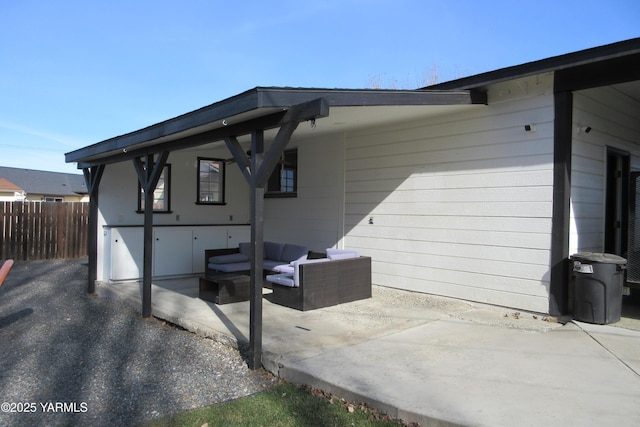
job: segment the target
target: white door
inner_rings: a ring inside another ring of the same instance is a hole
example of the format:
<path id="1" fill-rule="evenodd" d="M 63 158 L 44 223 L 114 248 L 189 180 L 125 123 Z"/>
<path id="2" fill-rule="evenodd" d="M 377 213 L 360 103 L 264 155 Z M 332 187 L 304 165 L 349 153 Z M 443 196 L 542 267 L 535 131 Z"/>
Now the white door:
<path id="1" fill-rule="evenodd" d="M 229 248 L 233 248 L 238 247 L 239 243 L 251 241 L 251 231 L 250 226 L 236 226 L 232 227 L 229 227 L 227 233 L 228 233 L 227 246 Z"/>
<path id="2" fill-rule="evenodd" d="M 144 248 L 143 243 L 143 228 L 135 227 L 137 228 L 113 228 L 111 231 L 111 257 L 110 280 L 134 280 L 142 277 Z"/>
<path id="3" fill-rule="evenodd" d="M 192 274 L 192 259 L 193 255 L 192 240 L 192 229 L 189 227 L 160 227 L 154 230 L 153 253 L 154 261 L 153 276 L 164 276 Z"/>
<path id="4" fill-rule="evenodd" d="M 193 248 L 192 269 L 193 273 L 201 273 L 205 271 L 204 251 L 207 249 L 212 249 L 227 248 L 227 231 L 226 227 L 198 227 L 193 230 Z"/>

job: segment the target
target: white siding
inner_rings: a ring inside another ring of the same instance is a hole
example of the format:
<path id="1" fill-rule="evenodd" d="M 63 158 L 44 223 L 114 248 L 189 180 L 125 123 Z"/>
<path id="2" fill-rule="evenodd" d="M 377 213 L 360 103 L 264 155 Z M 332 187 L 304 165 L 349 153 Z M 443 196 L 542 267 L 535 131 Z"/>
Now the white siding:
<path id="1" fill-rule="evenodd" d="M 640 104 L 611 86 L 576 92 L 574 96 L 571 195 L 570 254 L 583 251 L 600 252 L 604 251 L 605 177 L 606 146 L 630 152 L 631 158 L 631 170 L 640 170 L 640 120 L 639 116 Z M 578 129 L 587 126 L 592 127 L 591 132 L 587 133 Z"/>
<path id="2" fill-rule="evenodd" d="M 199 150 L 189 150 L 175 151 L 170 154 L 167 163 L 171 164 L 171 214 L 154 214 L 154 225 L 165 225 L 242 224 L 249 224 L 249 189 L 247 183 L 236 164 L 226 165 L 226 178 L 225 205 L 196 205 L 197 157 L 230 158 L 229 152 L 218 144 L 218 148 L 203 147 Z M 138 200 L 138 179 L 132 161 L 107 165 L 99 187 L 100 195 L 99 199 L 98 268 L 98 280 L 106 280 L 110 275 L 109 244 L 106 240 L 106 232 L 102 231 L 103 226 L 117 226 L 144 225 L 144 214 L 136 213 Z"/>
<path id="3" fill-rule="evenodd" d="M 296 198 L 269 198 L 265 200 L 265 240 L 288 242 L 306 246 L 310 249 L 319 251 L 336 246 L 342 237 L 344 181 L 344 137 L 340 134 L 302 141 L 295 141 L 295 134 L 290 148 L 298 147 L 298 189 Z"/>
<path id="4" fill-rule="evenodd" d="M 541 312 L 548 312 L 549 276 L 553 188 L 553 96 L 551 88 L 552 76 L 543 75 L 497 85 L 489 89 L 489 105 L 414 121 L 304 139 L 294 136 L 290 146 L 298 146 L 298 197 L 265 200 L 265 239 L 303 244 L 316 251 L 335 246 L 356 249 L 373 258 L 373 280 L 376 284 Z M 575 93 L 574 125 L 592 126 L 590 134 L 575 133 L 573 147 L 570 252 L 603 250 L 604 164 L 606 145 L 631 152 L 631 170 L 640 170 L 640 121 L 638 117 L 639 105 L 613 88 L 602 88 Z M 154 215 L 154 223 L 165 225 L 207 224 L 247 224 L 249 216 L 249 188 L 236 164 L 227 165 L 226 206 L 196 206 L 196 157 L 231 157 L 220 145 L 170 153 L 169 162 L 172 166 L 172 215 Z M 137 202 L 137 178 L 131 161 L 107 166 L 100 188 L 100 226 L 143 225 L 143 215 L 135 213 Z M 104 251 L 99 256 L 99 276 L 108 263 Z M 524 125 L 533 125 L 536 132 L 525 132 Z M 99 233 L 99 248 L 105 245 L 103 233 Z"/>
<path id="5" fill-rule="evenodd" d="M 225 205 L 196 205 L 197 193 L 197 157 L 228 158 L 232 156 L 225 149 L 203 151 L 187 150 L 171 152 L 167 161 L 171 166 L 171 214 L 154 214 L 154 224 L 161 225 L 205 224 L 233 223 L 247 224 L 249 220 L 249 188 L 237 165 L 233 163 L 226 166 L 226 178 Z M 136 213 L 138 200 L 138 179 L 132 161 L 107 165 L 100 186 L 100 212 L 104 224 L 112 226 L 125 225 L 143 225 L 145 215 Z"/>
<path id="6" fill-rule="evenodd" d="M 344 136 L 338 135 L 296 142 L 295 135 L 290 147 L 298 146 L 298 196 L 294 198 L 265 199 L 265 239 L 304 245 L 314 250 L 321 250 L 338 245 L 342 237 L 344 196 Z M 168 162 L 171 166 L 171 214 L 154 214 L 154 225 L 227 224 L 248 224 L 250 220 L 249 187 L 235 162 L 226 166 L 226 206 L 196 205 L 196 165 L 198 156 L 224 158 L 232 157 L 225 148 L 209 149 L 205 146 L 197 150 L 174 151 L 169 155 Z M 137 177 L 132 161 L 107 166 L 100 186 L 100 226 L 143 225 L 144 216 L 135 212 L 137 208 Z M 99 256 L 98 280 L 104 280 L 109 277 L 110 262 L 104 233 L 99 233 L 99 246 L 102 252 Z"/>
<path id="7" fill-rule="evenodd" d="M 345 245 L 373 257 L 373 283 L 394 287 L 547 313 L 552 205 L 553 145 L 553 99 L 546 81 L 530 80 L 491 90 L 489 105 L 473 111 L 358 133 L 348 137 L 346 150 Z M 534 124 L 536 132 L 524 132 L 525 124 Z"/>

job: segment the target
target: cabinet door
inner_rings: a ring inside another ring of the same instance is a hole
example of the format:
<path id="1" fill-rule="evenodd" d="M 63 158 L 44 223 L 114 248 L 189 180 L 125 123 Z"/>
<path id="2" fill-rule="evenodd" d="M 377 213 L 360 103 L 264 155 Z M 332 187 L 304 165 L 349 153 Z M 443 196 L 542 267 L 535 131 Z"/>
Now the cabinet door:
<path id="1" fill-rule="evenodd" d="M 227 248 L 227 231 L 226 227 L 198 227 L 193 230 L 193 248 L 192 269 L 193 273 L 201 273 L 205 271 L 204 256 L 204 251 L 207 249 Z"/>
<path id="2" fill-rule="evenodd" d="M 111 251 L 110 280 L 132 280 L 142 278 L 144 249 L 143 234 L 143 230 L 140 228 L 113 228 L 111 231 Z"/>
<path id="3" fill-rule="evenodd" d="M 154 255 L 154 276 L 164 276 L 192 274 L 192 258 L 193 254 L 192 243 L 192 229 L 188 227 L 165 227 L 154 230 L 154 247 L 153 251 Z"/>
<path id="4" fill-rule="evenodd" d="M 238 247 L 239 243 L 251 241 L 251 231 L 250 226 L 236 226 L 227 228 L 227 247 L 230 248 Z"/>

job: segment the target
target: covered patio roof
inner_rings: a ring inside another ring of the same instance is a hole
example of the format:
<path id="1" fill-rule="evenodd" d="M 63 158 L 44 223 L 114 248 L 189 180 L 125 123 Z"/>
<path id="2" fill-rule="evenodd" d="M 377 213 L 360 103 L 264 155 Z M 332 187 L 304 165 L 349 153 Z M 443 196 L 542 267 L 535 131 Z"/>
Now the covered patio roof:
<path id="1" fill-rule="evenodd" d="M 67 153 L 65 157 L 67 163 L 76 162 L 80 168 L 123 161 L 151 153 L 184 149 L 221 140 L 227 137 L 245 135 L 256 129 L 268 130 L 279 127 L 282 117 L 291 107 L 319 99 L 324 100 L 330 109 L 330 119 L 318 121 L 316 131 L 345 131 L 351 129 L 434 114 L 441 114 L 469 106 L 486 104 L 486 94 L 475 90 L 363 90 L 257 87 L 250 90 L 199 109 L 130 133 L 116 137 Z M 298 129 L 295 133 L 300 134 L 304 129 Z"/>
<path id="2" fill-rule="evenodd" d="M 292 135 L 302 121 L 310 121 L 314 124 L 306 131 L 337 132 L 394 121 L 401 121 L 486 104 L 486 94 L 475 90 L 415 90 L 411 91 L 271 88 L 258 87 L 230 98 L 148 127 L 67 153 L 66 162 L 76 162 L 83 170 L 90 192 L 89 270 L 88 285 L 90 294 L 95 292 L 97 248 L 98 188 L 106 164 L 133 160 L 140 184 L 146 194 L 152 194 L 170 152 L 222 141 L 234 157 L 250 187 L 251 235 L 250 321 L 251 329 L 249 366 L 254 369 L 261 366 L 262 330 L 263 220 L 265 184 Z M 151 316 L 151 284 L 153 211 L 152 198 L 148 197 L 144 202 L 143 317 Z M 241 136 L 251 141 L 251 149 L 248 153 L 241 145 Z M 271 143 L 267 150 L 264 132 L 274 132 L 267 137 Z M 306 132 L 301 128 L 297 134 Z"/>

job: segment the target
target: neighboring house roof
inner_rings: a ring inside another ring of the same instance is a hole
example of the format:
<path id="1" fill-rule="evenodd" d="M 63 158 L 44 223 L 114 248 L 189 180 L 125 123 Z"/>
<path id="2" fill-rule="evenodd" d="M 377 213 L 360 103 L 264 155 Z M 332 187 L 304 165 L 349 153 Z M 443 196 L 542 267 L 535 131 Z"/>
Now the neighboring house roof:
<path id="1" fill-rule="evenodd" d="M 44 171 L 0 166 L 0 179 L 4 179 L 18 186 L 28 194 L 36 194 L 56 196 L 75 196 L 88 194 L 83 175 Z"/>
<path id="2" fill-rule="evenodd" d="M 0 192 L 20 192 L 24 190 L 15 184 L 4 178 L 0 177 Z"/>

